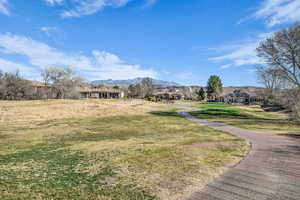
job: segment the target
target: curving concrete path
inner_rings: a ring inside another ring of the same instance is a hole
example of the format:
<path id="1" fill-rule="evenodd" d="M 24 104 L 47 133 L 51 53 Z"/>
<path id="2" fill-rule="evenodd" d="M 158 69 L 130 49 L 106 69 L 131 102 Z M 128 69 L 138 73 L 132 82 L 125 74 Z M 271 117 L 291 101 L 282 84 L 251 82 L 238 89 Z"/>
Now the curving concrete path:
<path id="1" fill-rule="evenodd" d="M 209 184 L 203 189 L 195 193 L 188 199 L 191 200 L 300 200 L 300 138 L 259 133 L 222 124 L 219 123 L 209 122 L 194 117 L 189 114 L 190 111 L 179 111 L 178 113 L 188 119 L 197 123 L 230 133 L 250 141 L 252 145 L 252 149 L 246 158 L 235 167 L 227 171 L 226 173 Z"/>

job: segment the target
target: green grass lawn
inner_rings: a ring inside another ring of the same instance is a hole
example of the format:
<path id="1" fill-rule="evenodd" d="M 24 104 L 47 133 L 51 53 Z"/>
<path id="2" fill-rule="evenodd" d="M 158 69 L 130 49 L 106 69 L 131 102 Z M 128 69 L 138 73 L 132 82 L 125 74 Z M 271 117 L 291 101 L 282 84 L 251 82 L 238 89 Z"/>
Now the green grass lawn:
<path id="1" fill-rule="evenodd" d="M 208 103 L 197 106 L 202 109 L 199 111 L 192 112 L 192 115 L 196 116 L 196 117 L 210 121 L 218 122 L 246 129 L 269 133 L 282 134 L 288 134 L 298 132 L 300 132 L 300 125 L 297 123 L 290 120 L 282 114 L 278 113 L 274 113 L 266 112 L 256 106 L 237 106 L 226 104 Z"/>
<path id="2" fill-rule="evenodd" d="M 0 200 L 23 199 L 91 199 L 111 200 L 170 199 L 181 199 L 208 182 L 227 168 L 242 159 L 249 149 L 249 145 L 243 140 L 226 133 L 193 123 L 177 115 L 175 111 L 161 110 L 130 112 L 121 113 L 117 106 L 112 102 L 110 112 L 120 115 L 102 115 L 100 103 L 99 112 L 89 115 L 70 118 L 69 112 L 57 119 L 46 120 L 50 113 L 41 114 L 36 121 L 26 119 L 14 124 L 0 122 Z M 74 104 L 57 104 L 57 108 L 72 109 L 77 104 L 82 104 L 82 101 Z M 26 116 L 22 111 L 27 109 L 23 104 L 18 105 L 25 109 L 17 109 L 16 112 Z M 36 106 L 41 109 L 48 106 L 46 102 Z M 127 109 L 137 109 L 129 104 Z M 93 105 L 98 103 L 93 101 Z M 60 109 L 54 111 L 59 112 Z"/>

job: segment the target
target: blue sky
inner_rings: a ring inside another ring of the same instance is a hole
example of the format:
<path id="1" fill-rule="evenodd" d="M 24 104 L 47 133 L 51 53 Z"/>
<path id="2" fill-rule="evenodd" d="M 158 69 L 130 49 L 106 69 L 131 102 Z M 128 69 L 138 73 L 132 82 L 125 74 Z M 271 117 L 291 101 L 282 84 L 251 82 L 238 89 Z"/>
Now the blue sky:
<path id="1" fill-rule="evenodd" d="M 257 85 L 254 68 L 262 62 L 256 57 L 255 49 L 259 42 L 267 37 L 278 29 L 292 25 L 300 20 L 300 0 L 294 0 L 25 0 L 0 0 L 0 69 L 4 71 L 14 71 L 19 68 L 25 78 L 38 80 L 42 68 L 46 66 L 72 66 L 80 74 L 89 80 L 102 79 L 124 79 L 147 76 L 188 85 L 205 85 L 209 76 L 214 74 L 220 75 L 225 85 Z"/>

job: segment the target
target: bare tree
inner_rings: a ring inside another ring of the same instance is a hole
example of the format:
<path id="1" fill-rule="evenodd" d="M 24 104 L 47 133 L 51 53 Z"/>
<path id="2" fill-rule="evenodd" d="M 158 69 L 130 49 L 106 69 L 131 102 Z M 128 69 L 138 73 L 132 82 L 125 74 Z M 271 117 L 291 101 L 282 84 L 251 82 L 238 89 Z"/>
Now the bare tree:
<path id="1" fill-rule="evenodd" d="M 144 98 L 152 95 L 154 90 L 153 83 L 153 79 L 149 78 L 144 78 L 141 83 L 141 91 L 142 89 L 141 93 L 142 92 L 141 96 Z"/>
<path id="2" fill-rule="evenodd" d="M 272 90 L 273 93 L 276 88 L 276 92 L 280 98 L 279 97 L 279 102 L 283 105 L 285 105 L 290 108 L 296 118 L 300 119 L 300 25 L 297 24 L 289 28 L 281 30 L 277 32 L 272 36 L 268 38 L 260 44 L 257 50 L 258 56 L 265 61 L 266 67 L 258 70 L 259 78 L 265 83 L 266 87 Z"/>
<path id="3" fill-rule="evenodd" d="M 144 98 L 152 95 L 154 91 L 153 80 L 150 78 L 145 78 L 140 82 L 142 83 L 134 84 L 129 85 L 128 90 L 128 95 L 129 97 Z"/>
<path id="4" fill-rule="evenodd" d="M 42 74 L 43 80 L 45 84 L 51 84 L 56 90 L 56 98 L 78 98 L 79 94 L 76 89 L 84 82 L 84 79 L 76 75 L 76 74 L 72 69 L 71 67 L 62 68 L 52 67 L 46 67 L 42 72 Z"/>
<path id="5" fill-rule="evenodd" d="M 51 67 L 44 67 L 46 68 L 42 69 L 41 74 L 42 80 L 46 86 L 47 85 L 50 83 L 51 79 Z"/>
<path id="6" fill-rule="evenodd" d="M 300 25 L 297 24 L 291 27 L 277 32 L 271 37 L 262 42 L 258 48 L 257 47 L 258 56 L 264 60 L 269 67 L 275 70 L 280 70 L 281 73 L 280 76 L 288 81 L 296 87 L 300 87 Z"/>
<path id="7" fill-rule="evenodd" d="M 131 84 L 130 86 L 129 84 L 128 91 L 128 96 L 131 98 L 141 98 L 142 94 L 142 91 L 141 84 Z"/>
<path id="8" fill-rule="evenodd" d="M 5 86 L 4 83 L 3 76 L 4 78 L 4 74 L 0 69 L 0 99 L 4 99 L 3 96 Z"/>
<path id="9" fill-rule="evenodd" d="M 282 89 L 286 88 L 286 82 L 284 78 L 282 77 L 284 72 L 283 73 L 281 69 L 260 66 L 256 68 L 256 72 L 258 77 L 259 82 L 265 86 L 265 87 L 266 88 L 261 91 L 259 91 L 259 96 L 261 96 L 264 101 L 264 104 L 270 104 L 275 103 L 276 99 L 279 95 Z"/>
<path id="10" fill-rule="evenodd" d="M 276 90 L 282 88 L 282 86 L 281 84 L 283 83 L 282 76 L 282 71 L 283 70 L 270 68 L 266 67 L 260 66 L 256 68 L 257 75 L 260 82 L 261 83 L 268 89 L 272 90 Z"/>
<path id="11" fill-rule="evenodd" d="M 19 71 L 14 72 L 16 73 L 2 73 L 1 71 L 0 80 L 0 95 L 1 99 L 6 100 L 17 100 L 28 99 L 32 99 L 32 92 L 28 81 L 24 80 L 20 75 Z"/>

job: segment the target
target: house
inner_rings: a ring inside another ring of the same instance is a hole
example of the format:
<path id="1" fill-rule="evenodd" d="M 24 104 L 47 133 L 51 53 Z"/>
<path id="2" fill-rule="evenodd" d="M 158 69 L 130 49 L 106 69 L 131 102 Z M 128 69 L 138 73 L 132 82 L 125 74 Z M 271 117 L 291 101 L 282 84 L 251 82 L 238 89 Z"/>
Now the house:
<path id="1" fill-rule="evenodd" d="M 118 98 L 122 98 L 124 97 L 124 93 L 122 90 L 116 89 L 107 88 L 91 87 L 82 87 L 78 89 L 79 94 L 80 92 L 80 97 L 83 98 L 96 98 L 107 99 Z"/>
<path id="2" fill-rule="evenodd" d="M 185 98 L 185 97 L 182 93 L 178 92 L 157 92 L 153 94 L 154 97 L 156 101 L 169 100 L 181 100 Z"/>
<path id="3" fill-rule="evenodd" d="M 154 87 L 154 95 L 159 98 L 157 99 L 172 100 L 196 100 L 197 98 L 197 91 L 202 87 L 198 86 L 172 86 L 166 85 L 168 86 L 159 85 Z"/>
<path id="4" fill-rule="evenodd" d="M 253 87 L 225 87 L 220 95 L 220 96 L 215 99 L 216 102 L 227 103 L 234 103 L 249 104 L 253 104 L 261 102 L 261 98 L 258 97 L 257 93 L 259 90 L 259 88 Z"/>
<path id="5" fill-rule="evenodd" d="M 30 90 L 29 90 L 27 95 L 30 95 L 31 97 L 31 99 L 53 99 L 58 98 L 59 91 L 54 86 L 50 84 L 46 84 L 38 81 L 26 80 L 29 86 L 30 86 Z"/>

